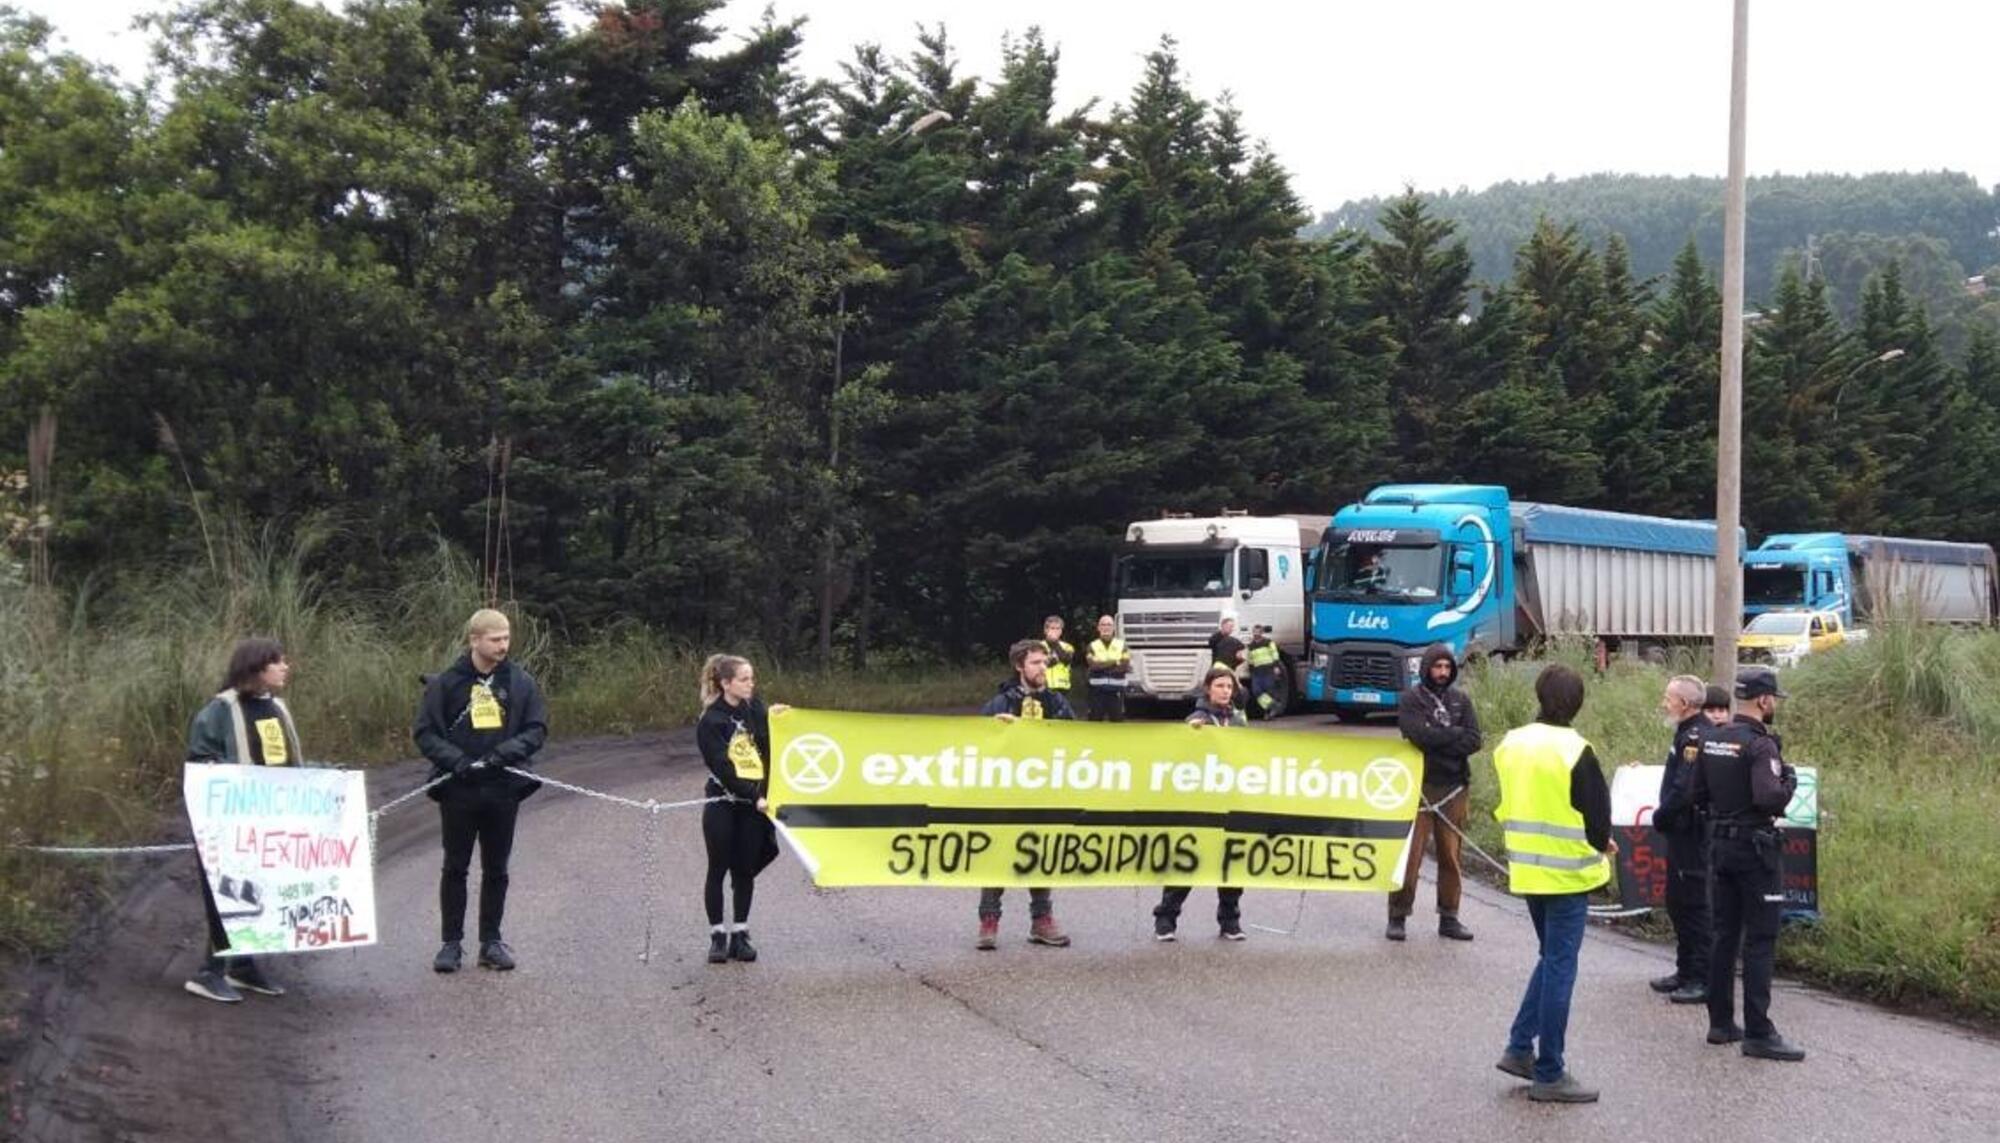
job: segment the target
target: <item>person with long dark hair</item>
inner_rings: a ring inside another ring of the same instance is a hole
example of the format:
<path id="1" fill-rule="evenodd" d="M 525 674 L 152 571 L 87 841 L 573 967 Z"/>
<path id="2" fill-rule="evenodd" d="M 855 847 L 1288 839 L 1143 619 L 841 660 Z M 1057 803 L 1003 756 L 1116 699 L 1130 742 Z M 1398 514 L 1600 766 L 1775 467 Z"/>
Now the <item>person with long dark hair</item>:
<path id="1" fill-rule="evenodd" d="M 768 768 L 771 757 L 769 715 L 788 709 L 782 704 L 768 708 L 757 698 L 754 667 L 743 657 L 716 653 L 700 668 L 699 689 L 703 712 L 696 726 L 697 746 L 709 773 L 704 788 L 715 800 L 703 807 L 702 828 L 708 861 L 702 897 L 712 936 L 707 963 L 754 962 L 758 955 L 747 930 L 757 875 L 779 855 L 774 824 L 767 815 Z M 725 921 L 723 891 L 725 876 L 731 884 L 731 918 Z"/>
<path id="2" fill-rule="evenodd" d="M 1203 696 L 1185 722 L 1194 727 L 1241 727 L 1247 725 L 1247 715 L 1237 704 L 1237 679 L 1233 671 L 1221 666 L 1211 667 L 1204 679 Z M 1175 942 L 1180 914 L 1192 890 L 1189 886 L 1173 886 L 1164 889 L 1160 903 L 1154 910 L 1156 941 Z M 1240 886 L 1217 886 L 1217 920 L 1220 938 L 1227 941 L 1242 941 L 1246 938 L 1241 923 L 1241 902 L 1243 890 Z"/>
<path id="3" fill-rule="evenodd" d="M 275 766 L 298 765 L 303 761 L 298 735 L 290 711 L 279 695 L 289 680 L 290 667 L 279 642 L 268 638 L 250 638 L 238 642 L 231 655 L 222 688 L 195 716 L 190 731 L 187 762 Z M 201 969 L 183 986 L 191 994 L 222 1003 L 241 1003 L 243 990 L 275 997 L 286 991 L 268 977 L 256 959 L 248 955 L 228 956 L 229 943 L 211 881 L 197 854 L 200 882 L 209 933 L 209 952 Z"/>

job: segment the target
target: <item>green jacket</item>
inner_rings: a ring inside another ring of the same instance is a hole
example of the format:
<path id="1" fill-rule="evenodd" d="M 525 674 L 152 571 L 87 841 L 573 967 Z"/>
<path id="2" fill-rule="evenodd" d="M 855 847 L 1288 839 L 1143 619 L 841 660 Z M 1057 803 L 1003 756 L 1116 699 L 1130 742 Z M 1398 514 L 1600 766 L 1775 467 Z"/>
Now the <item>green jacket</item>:
<path id="1" fill-rule="evenodd" d="M 249 730 L 237 692 L 231 688 L 214 696 L 196 715 L 191 726 L 187 760 L 193 762 L 220 762 L 240 764 L 250 760 Z M 304 758 L 293 721 L 286 703 L 274 696 L 272 700 L 278 712 L 287 744 L 287 753 L 292 765 L 303 765 Z"/>

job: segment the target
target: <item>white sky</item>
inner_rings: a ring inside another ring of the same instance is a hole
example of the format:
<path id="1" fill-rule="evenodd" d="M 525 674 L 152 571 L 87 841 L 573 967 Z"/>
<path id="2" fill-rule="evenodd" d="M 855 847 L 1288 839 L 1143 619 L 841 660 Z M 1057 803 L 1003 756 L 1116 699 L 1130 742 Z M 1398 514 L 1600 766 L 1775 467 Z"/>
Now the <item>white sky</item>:
<path id="1" fill-rule="evenodd" d="M 1407 182 L 1429 191 L 1603 171 L 1721 175 L 1725 164 L 1730 0 L 1201 0 L 984 0 L 729 0 L 724 26 L 741 31 L 772 1 L 781 17 L 809 16 L 801 65 L 811 75 L 831 75 L 857 42 L 875 40 L 898 56 L 913 46 L 916 24 L 946 23 L 967 74 L 996 75 L 1001 35 L 1037 24 L 1062 51 L 1061 99 L 1067 104 L 1122 100 L 1140 74 L 1141 58 L 1163 32 L 1174 35 L 1197 93 L 1233 92 L 1251 133 L 1268 141 L 1290 170 L 1301 198 L 1317 213 L 1352 197 L 1394 192 Z M 1951 169 L 1970 172 L 1986 186 L 2000 181 L 2000 134 L 1991 117 L 2000 69 L 2000 2 L 1988 0 L 1752 0 L 1748 151 L 1751 173 Z M 134 14 L 159 7 L 158 0 L 0 0 L 50 18 L 73 49 L 137 79 L 145 67 L 144 41 L 126 28 Z"/>

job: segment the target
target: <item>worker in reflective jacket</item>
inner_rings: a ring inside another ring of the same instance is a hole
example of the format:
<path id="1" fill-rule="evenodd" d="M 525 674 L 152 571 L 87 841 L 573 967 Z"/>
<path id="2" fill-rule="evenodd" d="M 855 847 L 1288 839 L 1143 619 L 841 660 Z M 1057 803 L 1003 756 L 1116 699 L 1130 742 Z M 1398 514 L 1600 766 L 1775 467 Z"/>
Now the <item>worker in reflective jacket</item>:
<path id="1" fill-rule="evenodd" d="M 1048 688 L 1066 694 L 1071 690 L 1071 666 L 1075 656 L 1075 647 L 1063 640 L 1064 622 L 1060 616 L 1050 615 L 1044 619 L 1042 644 L 1047 653 L 1047 663 L 1046 676 Z"/>
<path id="2" fill-rule="evenodd" d="M 1099 616 L 1096 624 L 1097 636 L 1086 648 L 1086 663 L 1090 696 L 1089 717 L 1091 721 L 1123 722 L 1125 718 L 1125 695 L 1131 660 L 1129 652 L 1123 640 L 1116 635 L 1116 622 L 1109 614 Z"/>
<path id="3" fill-rule="evenodd" d="M 1539 942 L 1539 954 L 1497 1068 L 1531 1083 L 1528 1097 L 1541 1103 L 1595 1103 L 1598 1092 L 1581 1084 L 1564 1066 L 1566 1028 L 1588 910 L 1588 894 L 1610 881 L 1609 855 L 1614 853 L 1609 792 L 1602 769 L 1589 743 L 1571 727 L 1584 699 L 1584 682 L 1573 669 L 1554 663 L 1539 674 L 1535 688 L 1540 710 L 1536 722 L 1509 732 L 1493 755 L 1501 793 L 1494 815 L 1500 821 L 1508 853 L 1510 890 L 1526 900 Z"/>
<path id="4" fill-rule="evenodd" d="M 1279 673 L 1283 665 L 1278 647 L 1270 638 L 1268 626 L 1254 625 L 1244 660 L 1249 668 L 1252 705 L 1260 717 L 1267 720 L 1277 716 L 1276 695 L 1279 688 Z"/>

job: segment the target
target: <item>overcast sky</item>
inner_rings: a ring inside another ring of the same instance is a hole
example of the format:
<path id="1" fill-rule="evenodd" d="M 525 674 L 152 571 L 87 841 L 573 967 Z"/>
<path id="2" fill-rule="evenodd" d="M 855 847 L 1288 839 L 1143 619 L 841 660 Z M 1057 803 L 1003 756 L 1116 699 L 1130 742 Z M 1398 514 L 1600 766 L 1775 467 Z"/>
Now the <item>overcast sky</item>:
<path id="1" fill-rule="evenodd" d="M 1192 83 L 1203 96 L 1231 90 L 1252 134 L 1268 141 L 1294 176 L 1296 191 L 1315 211 L 1410 184 L 1429 191 L 1603 171 L 1721 175 L 1725 166 L 1730 0 L 1200 0 L 774 0 L 780 17 L 809 16 L 802 65 L 810 75 L 832 74 L 856 42 L 875 41 L 898 55 L 913 47 L 916 24 L 946 23 L 968 74 L 995 75 L 1002 35 L 1037 25 L 1062 51 L 1061 100 L 1121 101 L 1139 76 L 1142 56 L 1164 32 L 1175 36 Z M 1993 0 L 1753 0 L 1748 151 L 1751 173 L 1952 169 L 1971 173 L 1987 186 L 2000 181 L 2000 130 L 1992 120 L 2000 78 L 2000 3 Z M 156 0 L 2 0 L 50 18 L 74 49 L 136 78 L 145 68 L 144 42 L 125 28 L 134 14 L 159 7 Z M 730 0 L 722 19 L 736 31 L 754 22 L 769 0 Z"/>

